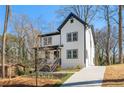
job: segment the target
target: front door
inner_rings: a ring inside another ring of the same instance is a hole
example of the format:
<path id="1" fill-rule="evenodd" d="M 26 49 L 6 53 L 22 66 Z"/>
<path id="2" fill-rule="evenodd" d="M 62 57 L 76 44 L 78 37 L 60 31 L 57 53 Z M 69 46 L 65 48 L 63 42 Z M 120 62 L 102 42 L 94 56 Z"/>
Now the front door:
<path id="1" fill-rule="evenodd" d="M 49 51 L 45 51 L 45 57 L 46 59 L 50 59 L 50 52 Z"/>
<path id="2" fill-rule="evenodd" d="M 59 51 L 54 51 L 54 59 L 59 58 Z"/>

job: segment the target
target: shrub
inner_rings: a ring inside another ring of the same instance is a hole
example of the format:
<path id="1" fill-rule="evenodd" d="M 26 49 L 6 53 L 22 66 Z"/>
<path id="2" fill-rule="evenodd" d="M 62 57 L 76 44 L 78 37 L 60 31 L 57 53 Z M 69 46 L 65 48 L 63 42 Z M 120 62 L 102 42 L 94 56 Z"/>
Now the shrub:
<path id="1" fill-rule="evenodd" d="M 81 69 L 80 65 L 77 65 L 76 69 Z"/>
<path id="2" fill-rule="evenodd" d="M 20 76 L 20 75 L 24 75 L 25 73 L 25 72 L 17 67 L 16 70 L 16 74 Z"/>
<path id="3" fill-rule="evenodd" d="M 56 70 L 57 71 L 61 71 L 62 69 L 59 65 Z"/>

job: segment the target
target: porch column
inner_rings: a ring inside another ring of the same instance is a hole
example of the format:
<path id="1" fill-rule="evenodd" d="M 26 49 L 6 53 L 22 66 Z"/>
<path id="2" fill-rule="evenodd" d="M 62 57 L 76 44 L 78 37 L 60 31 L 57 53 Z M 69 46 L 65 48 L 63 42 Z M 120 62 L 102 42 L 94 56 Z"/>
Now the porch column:
<path id="1" fill-rule="evenodd" d="M 57 48 L 59 49 L 59 53 L 60 65 L 61 67 L 61 48 Z"/>
<path id="2" fill-rule="evenodd" d="M 38 86 L 38 74 L 37 61 L 37 48 L 33 49 L 35 50 L 35 66 L 36 78 L 36 86 Z"/>

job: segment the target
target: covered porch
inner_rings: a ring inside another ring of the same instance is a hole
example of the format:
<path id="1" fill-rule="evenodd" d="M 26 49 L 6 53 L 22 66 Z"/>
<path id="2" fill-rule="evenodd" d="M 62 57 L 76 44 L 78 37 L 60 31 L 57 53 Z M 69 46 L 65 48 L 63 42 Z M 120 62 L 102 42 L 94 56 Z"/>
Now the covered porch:
<path id="1" fill-rule="evenodd" d="M 61 47 L 59 46 L 44 46 L 46 47 L 41 47 L 36 49 L 37 51 L 37 58 L 38 66 L 41 66 L 37 68 L 40 68 L 37 70 L 42 71 L 46 71 L 44 72 L 48 71 L 51 72 L 55 71 L 58 66 L 61 66 Z"/>

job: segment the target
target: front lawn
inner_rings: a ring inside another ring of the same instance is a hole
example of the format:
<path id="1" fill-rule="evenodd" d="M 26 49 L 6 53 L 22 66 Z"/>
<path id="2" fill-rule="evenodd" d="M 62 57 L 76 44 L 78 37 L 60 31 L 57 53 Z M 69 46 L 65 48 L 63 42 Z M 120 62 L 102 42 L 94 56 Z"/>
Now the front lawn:
<path id="1" fill-rule="evenodd" d="M 108 86 L 113 87 L 119 87 L 124 86 L 124 64 L 121 64 L 117 65 L 107 66 L 105 71 L 104 78 L 102 86 L 107 87 L 107 86 L 110 87 Z"/>
<path id="2" fill-rule="evenodd" d="M 27 75 L 25 76 L 19 76 L 15 78 L 9 79 L 0 79 L 0 86 L 3 87 L 1 86 L 6 87 L 35 87 L 36 85 L 36 79 L 34 75 Z M 59 86 L 72 75 L 72 73 L 62 74 L 58 73 L 60 74 L 52 75 L 43 75 L 45 76 L 40 75 L 38 78 L 38 86 L 41 87 L 55 87 L 53 86 L 58 87 Z"/>

